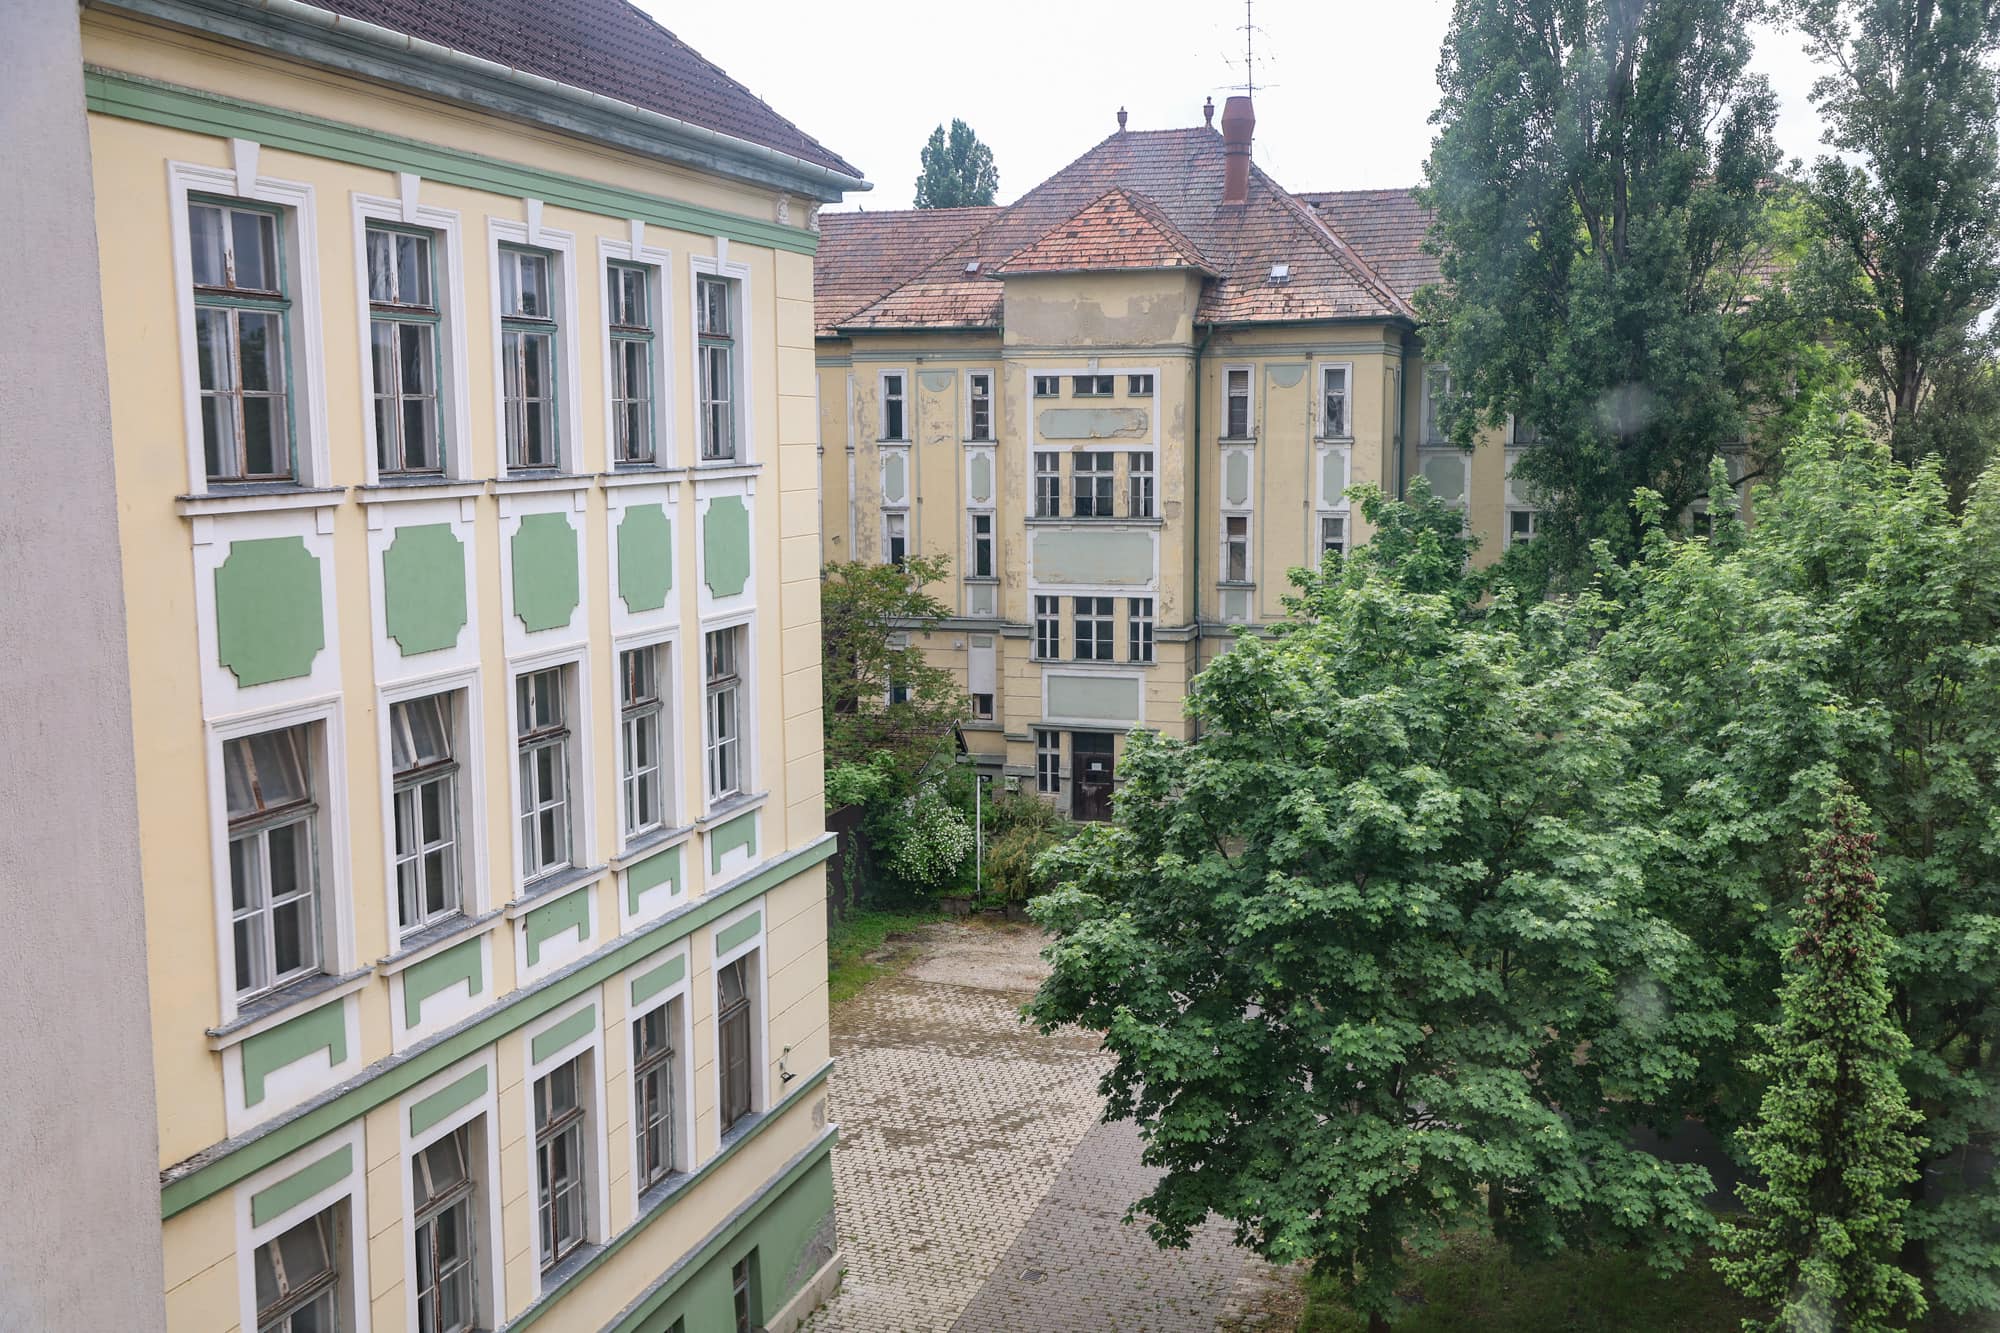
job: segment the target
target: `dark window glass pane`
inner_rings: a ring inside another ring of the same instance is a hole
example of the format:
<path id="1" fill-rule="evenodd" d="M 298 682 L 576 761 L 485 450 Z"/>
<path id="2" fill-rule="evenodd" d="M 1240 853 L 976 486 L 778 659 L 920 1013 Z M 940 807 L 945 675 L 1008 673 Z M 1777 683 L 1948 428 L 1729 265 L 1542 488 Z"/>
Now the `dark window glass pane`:
<path id="1" fill-rule="evenodd" d="M 209 205 L 191 204 L 189 211 L 192 270 L 193 281 L 198 285 L 216 287 L 226 283 L 224 252 L 224 231 L 221 209 Z"/>

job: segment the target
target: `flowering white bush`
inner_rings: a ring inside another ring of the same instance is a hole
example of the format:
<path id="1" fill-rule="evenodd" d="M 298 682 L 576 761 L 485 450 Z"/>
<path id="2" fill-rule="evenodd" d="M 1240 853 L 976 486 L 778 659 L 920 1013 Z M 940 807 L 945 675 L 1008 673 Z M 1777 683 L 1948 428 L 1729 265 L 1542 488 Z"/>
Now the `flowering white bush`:
<path id="1" fill-rule="evenodd" d="M 889 868 L 896 875 L 912 883 L 935 889 L 947 883 L 974 848 L 975 834 L 967 818 L 933 789 L 925 789 L 904 801 L 904 827 L 890 855 Z"/>

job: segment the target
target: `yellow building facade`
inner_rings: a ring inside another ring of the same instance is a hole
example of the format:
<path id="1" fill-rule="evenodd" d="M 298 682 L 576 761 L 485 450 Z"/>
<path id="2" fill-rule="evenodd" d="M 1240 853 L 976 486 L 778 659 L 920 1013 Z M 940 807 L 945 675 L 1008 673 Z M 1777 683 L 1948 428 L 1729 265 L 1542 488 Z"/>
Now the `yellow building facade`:
<path id="1" fill-rule="evenodd" d="M 953 615 L 916 641 L 962 680 L 969 700 L 965 736 L 984 772 L 1046 796 L 1080 819 L 1106 816 L 1125 736 L 1139 727 L 1186 737 L 1182 704 L 1193 676 L 1241 631 L 1281 619 L 1291 571 L 1368 538 L 1351 486 L 1403 494 L 1415 476 L 1465 511 L 1483 563 L 1533 533 L 1534 509 L 1508 484 L 1512 438 L 1496 432 L 1468 453 L 1444 442 L 1431 406 L 1448 382 L 1424 360 L 1412 299 L 1437 270 L 1421 246 L 1429 220 L 1406 191 L 1294 196 L 1250 165 L 1249 105 L 1233 98 L 1220 130 L 1118 131 L 1008 208 L 827 215 L 817 280 L 823 550 L 828 561 L 888 561 L 913 553 L 946 558 L 952 577 L 932 590 Z"/>
<path id="2" fill-rule="evenodd" d="M 857 173 L 627 6 L 137 0 L 84 7 L 82 43 L 106 329 L 149 971 L 167 1326 L 178 1331 L 793 1328 L 838 1275 L 831 1187 L 819 693 L 812 273 L 817 205 L 864 184 Z"/>

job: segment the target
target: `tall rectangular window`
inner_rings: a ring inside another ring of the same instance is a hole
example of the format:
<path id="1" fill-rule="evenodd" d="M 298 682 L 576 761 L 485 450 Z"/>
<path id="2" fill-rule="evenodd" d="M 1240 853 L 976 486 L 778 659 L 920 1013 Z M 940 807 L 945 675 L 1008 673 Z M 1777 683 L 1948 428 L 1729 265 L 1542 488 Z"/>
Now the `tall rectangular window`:
<path id="1" fill-rule="evenodd" d="M 449 695 L 434 695 L 393 704 L 390 715 L 393 788 L 394 853 L 401 933 L 412 934 L 458 914 L 463 909 L 458 849 L 458 764 L 454 746 L 454 706 Z"/>
<path id="2" fill-rule="evenodd" d="M 521 674 L 516 680 L 516 692 L 522 870 L 524 882 L 572 864 L 571 766 L 566 677 L 569 668 L 553 667 Z"/>
<path id="3" fill-rule="evenodd" d="M 1153 600 L 1149 598 L 1134 598 L 1128 600 L 1129 624 L 1128 656 L 1130 661 L 1141 663 L 1151 663 L 1154 659 L 1154 627 Z"/>
<path id="4" fill-rule="evenodd" d="M 321 970 L 321 913 L 317 868 L 318 805 L 315 800 L 311 727 L 299 726 L 226 741 L 224 745 L 225 785 L 229 832 L 234 992 L 241 1001 Z"/>
<path id="5" fill-rule="evenodd" d="M 1506 540 L 1507 547 L 1532 540 L 1536 534 L 1537 513 L 1534 509 L 1510 508 L 1507 512 L 1508 524 Z"/>
<path id="6" fill-rule="evenodd" d="M 1060 601 L 1058 597 L 1037 595 L 1034 600 L 1034 656 L 1039 659 L 1052 660 L 1059 656 L 1060 646 Z"/>
<path id="7" fill-rule="evenodd" d="M 744 782 L 741 728 L 741 660 L 745 627 L 734 626 L 705 634 L 706 753 L 708 786 L 711 802 L 741 793 Z"/>
<path id="8" fill-rule="evenodd" d="M 881 375 L 882 406 L 881 427 L 881 439 L 895 441 L 906 440 L 905 381 L 903 373 L 892 372 Z"/>
<path id="9" fill-rule="evenodd" d="M 343 1205 L 336 1204 L 256 1248 L 253 1260 L 258 1333 L 315 1333 L 342 1328 L 339 1304 L 341 1239 L 339 1211 Z"/>
<path id="10" fill-rule="evenodd" d="M 733 461 L 739 457 L 737 442 L 735 297 L 735 283 L 731 280 L 704 274 L 697 283 L 698 365 L 701 457 L 705 461 Z"/>
<path id="11" fill-rule="evenodd" d="M 365 238 L 370 311 L 372 393 L 378 470 L 383 475 L 433 473 L 443 470 L 439 375 L 440 310 L 436 287 L 433 234 L 370 223 Z"/>
<path id="12" fill-rule="evenodd" d="M 1143 452 L 1130 452 L 1128 456 L 1128 516 L 1134 518 L 1155 518 L 1155 476 L 1153 455 Z"/>
<path id="13" fill-rule="evenodd" d="M 656 430 L 655 357 L 657 325 L 652 294 L 654 269 L 631 264 L 608 264 L 609 322 L 612 380 L 612 457 L 615 464 L 650 465 L 657 460 Z"/>
<path id="14" fill-rule="evenodd" d="M 1427 445 L 1448 444 L 1449 438 L 1445 425 L 1445 418 L 1452 392 L 1452 379 L 1447 367 L 1430 367 L 1425 374 L 1425 389 L 1422 442 Z"/>
<path id="15" fill-rule="evenodd" d="M 276 211 L 243 204 L 190 199 L 189 215 L 198 381 L 206 473 L 211 482 L 289 480 L 295 477 L 289 323 L 292 306 L 280 214 Z"/>
<path id="16" fill-rule="evenodd" d="M 1241 583 L 1250 582 L 1249 540 L 1249 518 L 1244 515 L 1226 515 L 1224 521 L 1223 582 Z"/>
<path id="17" fill-rule="evenodd" d="M 1059 517 L 1061 509 L 1061 456 L 1059 452 L 1039 451 L 1035 453 L 1035 517 Z"/>
<path id="18" fill-rule="evenodd" d="M 973 441 L 990 441 L 994 439 L 992 405 L 992 379 L 990 373 L 974 372 L 967 376 L 968 402 L 968 438 Z"/>
<path id="19" fill-rule="evenodd" d="M 1075 635 L 1074 654 L 1076 660 L 1085 661 L 1093 660 L 1108 661 L 1113 659 L 1113 599 L 1109 597 L 1079 597 L 1074 600 Z"/>
<path id="20" fill-rule="evenodd" d="M 755 1247 L 731 1268 L 732 1304 L 735 1333 L 753 1333 L 762 1325 L 760 1301 L 761 1294 L 757 1282 L 757 1252 Z"/>
<path id="21" fill-rule="evenodd" d="M 1352 434 L 1349 416 L 1349 367 L 1344 366 L 1323 366 L 1321 389 L 1321 433 L 1323 438 L 1336 439 L 1349 438 Z"/>
<path id="22" fill-rule="evenodd" d="M 676 1169 L 675 1082 L 674 1012 L 680 1002 L 676 1000 L 651 1010 L 633 1023 L 634 1100 L 640 1191 L 645 1190 L 669 1177 Z"/>
<path id="23" fill-rule="evenodd" d="M 1111 517 L 1114 481 L 1114 452 L 1084 451 L 1072 454 L 1074 514 L 1079 517 Z"/>
<path id="24" fill-rule="evenodd" d="M 902 512 L 890 511 L 883 514 L 883 553 L 885 562 L 897 566 L 902 566 L 908 558 L 908 515 Z"/>
<path id="25" fill-rule="evenodd" d="M 1252 435 L 1251 390 L 1251 372 L 1249 368 L 1233 368 L 1226 371 L 1226 397 L 1225 436 L 1238 439 L 1248 438 Z"/>
<path id="26" fill-rule="evenodd" d="M 1319 551 L 1322 558 L 1327 554 L 1344 555 L 1346 547 L 1346 515 L 1324 513 L 1319 516 Z"/>
<path id="27" fill-rule="evenodd" d="M 473 1328 L 477 1318 L 475 1302 L 477 1277 L 474 1201 L 475 1193 L 472 1127 L 467 1124 L 419 1151 L 412 1160 L 413 1224 L 419 1333 L 462 1333 Z"/>
<path id="28" fill-rule="evenodd" d="M 619 655 L 621 698 L 621 764 L 626 837 L 630 838 L 662 827 L 666 821 L 665 776 L 665 704 L 661 684 L 664 649 L 656 645 L 622 651 Z"/>
<path id="29" fill-rule="evenodd" d="M 550 1271 L 582 1243 L 586 1235 L 587 1178 L 586 1173 L 585 1112 L 581 1097 L 583 1057 L 579 1056 L 538 1079 L 534 1086 L 537 1205 L 540 1233 L 540 1261 L 543 1272 Z"/>
<path id="30" fill-rule="evenodd" d="M 970 517 L 970 542 L 969 577 L 980 578 L 990 578 L 995 576 L 994 542 L 994 515 L 987 513 L 972 513 Z"/>
<path id="31" fill-rule="evenodd" d="M 558 333 L 553 256 L 546 252 L 505 245 L 500 250 L 503 407 L 508 466 L 527 469 L 560 467 L 562 459 L 557 411 Z"/>
<path id="32" fill-rule="evenodd" d="M 753 1061 L 756 1055 L 752 1028 L 751 955 L 745 954 L 717 971 L 718 1070 L 720 1082 L 720 1130 L 725 1134 L 754 1109 Z"/>
<path id="33" fill-rule="evenodd" d="M 1052 730 L 1036 729 L 1035 734 L 1037 769 L 1037 790 L 1045 794 L 1057 793 L 1060 789 L 1060 733 Z"/>

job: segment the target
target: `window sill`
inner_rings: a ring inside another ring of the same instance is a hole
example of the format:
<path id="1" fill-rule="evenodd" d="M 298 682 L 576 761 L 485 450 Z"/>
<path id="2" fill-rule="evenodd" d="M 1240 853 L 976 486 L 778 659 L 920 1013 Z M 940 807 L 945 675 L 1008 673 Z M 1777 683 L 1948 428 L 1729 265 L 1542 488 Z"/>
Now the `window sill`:
<path id="1" fill-rule="evenodd" d="M 711 805 L 707 813 L 696 821 L 694 828 L 704 831 L 743 814 L 762 807 L 768 800 L 769 792 L 734 795 L 717 804 Z"/>
<path id="2" fill-rule="evenodd" d="M 1216 444 L 1237 445 L 1254 445 L 1257 441 L 1257 437 L 1252 435 L 1244 436 L 1221 436 L 1216 440 Z"/>
<path id="3" fill-rule="evenodd" d="M 685 840 L 696 830 L 694 824 L 651 831 L 629 841 L 620 853 L 609 860 L 609 868 L 614 871 L 621 870 Z"/>
<path id="4" fill-rule="evenodd" d="M 593 474 L 562 473 L 536 470 L 532 471 L 517 471 L 505 476 L 489 480 L 485 484 L 492 494 L 499 495 L 545 492 L 579 491 L 589 488 L 595 479 Z"/>
<path id="5" fill-rule="evenodd" d="M 1334 436 L 1324 435 L 1315 436 L 1315 440 L 1322 444 L 1352 446 L 1355 442 L 1355 437 L 1351 434 Z"/>
<path id="6" fill-rule="evenodd" d="M 649 484 L 659 484 L 684 478 L 689 473 L 687 468 L 664 465 L 624 465 L 612 471 L 596 474 L 596 482 L 601 488 L 609 489 L 626 486 Z"/>
<path id="7" fill-rule="evenodd" d="M 356 499 L 364 505 L 399 502 L 464 498 L 478 495 L 486 492 L 487 484 L 484 480 L 470 480 L 442 477 L 387 478 L 355 488 Z"/>
<path id="8" fill-rule="evenodd" d="M 179 496 L 176 500 L 176 512 L 183 517 L 199 517 L 226 514 L 326 508 L 338 505 L 347 495 L 347 487 L 303 487 L 288 483 L 255 483 L 237 487 Z"/>
<path id="9" fill-rule="evenodd" d="M 699 462 L 691 469 L 698 481 L 709 481 L 753 477 L 760 473 L 762 464 L 730 460 L 712 460 Z"/>
<path id="10" fill-rule="evenodd" d="M 211 1051 L 222 1051 L 297 1017 L 301 1012 L 335 1002 L 360 989 L 374 977 L 374 969 L 365 967 L 343 975 L 324 974 L 300 980 L 283 989 L 255 1000 L 241 1009 L 232 1021 L 204 1031 Z"/>
<path id="11" fill-rule="evenodd" d="M 498 926 L 502 918 L 502 909 L 497 908 L 476 917 L 458 917 L 427 928 L 408 937 L 395 952 L 377 960 L 373 970 L 379 975 L 387 977 L 448 949 L 466 940 L 482 936 Z"/>
<path id="12" fill-rule="evenodd" d="M 990 437 L 966 437 L 961 443 L 970 446 L 987 446 L 997 444 L 997 438 L 989 436 Z"/>
<path id="13" fill-rule="evenodd" d="M 1004 733 L 1004 725 L 991 719 L 971 719 L 962 721 L 958 725 L 964 730 L 968 731 Z"/>
<path id="14" fill-rule="evenodd" d="M 965 575 L 962 582 L 970 585 L 997 586 L 1001 580 L 996 576 L 985 576 Z"/>
<path id="15" fill-rule="evenodd" d="M 608 868 L 605 864 L 592 867 L 574 868 L 552 873 L 526 886 L 502 909 L 507 919 L 513 920 L 575 890 L 593 883 L 604 876 Z"/>
<path id="16" fill-rule="evenodd" d="M 1217 585 L 1219 589 L 1253 589 L 1258 585 L 1253 581 L 1231 580 L 1218 580 Z"/>
<path id="17" fill-rule="evenodd" d="M 1146 518 L 1115 516 L 1035 516 L 1023 520 L 1028 527 L 1058 527 L 1076 525 L 1087 527 L 1114 526 L 1126 526 L 1138 528 L 1158 528 L 1163 526 L 1163 520 L 1157 517 Z"/>
<path id="18" fill-rule="evenodd" d="M 541 1273 L 541 1288 L 545 1292 L 559 1289 L 595 1260 L 605 1249 L 604 1242 L 594 1242 L 580 1245 L 555 1266 Z"/>

